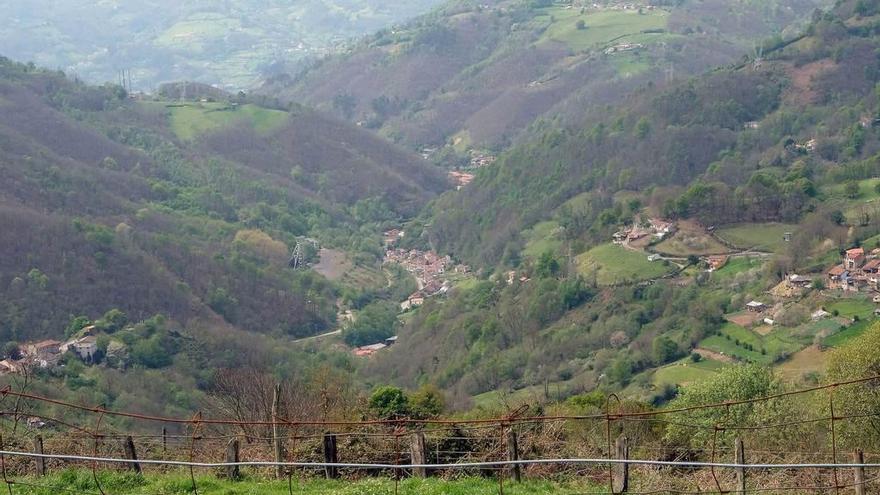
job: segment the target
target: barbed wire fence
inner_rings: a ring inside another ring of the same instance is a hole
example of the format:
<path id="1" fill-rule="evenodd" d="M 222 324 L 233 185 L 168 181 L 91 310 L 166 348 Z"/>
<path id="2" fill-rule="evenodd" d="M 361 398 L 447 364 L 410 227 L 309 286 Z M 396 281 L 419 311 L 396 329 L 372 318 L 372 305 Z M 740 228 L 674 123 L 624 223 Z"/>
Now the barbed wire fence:
<path id="1" fill-rule="evenodd" d="M 253 476 L 286 480 L 290 495 L 298 492 L 302 480 L 318 477 L 356 480 L 374 476 L 394 480 L 394 494 L 403 478 L 480 476 L 497 480 L 500 495 L 508 485 L 526 479 L 565 481 L 580 480 L 596 489 L 588 493 L 675 494 L 704 493 L 880 493 L 880 452 L 841 451 L 838 430 L 846 422 L 880 418 L 880 410 L 847 411 L 835 406 L 835 391 L 844 387 L 880 387 L 880 375 L 750 399 L 655 410 L 628 410 L 615 395 L 609 396 L 601 413 L 585 415 L 530 415 L 526 406 L 501 417 L 474 419 L 389 419 L 354 421 L 326 421 L 284 418 L 279 415 L 277 388 L 271 418 L 259 422 L 202 417 L 201 412 L 189 418 L 155 416 L 72 403 L 8 388 L 0 390 L 0 418 L 5 422 L 0 435 L 0 474 L 9 494 L 14 495 L 16 487 L 42 488 L 50 491 L 107 495 L 98 473 L 108 470 L 129 470 L 135 473 L 188 472 L 194 493 L 199 493 L 197 473 L 207 471 L 232 480 L 241 479 L 245 468 Z M 827 414 L 759 424 L 739 419 L 736 408 L 780 403 L 790 397 L 827 393 Z M 785 449 L 762 443 L 757 433 L 772 432 L 782 435 L 799 435 L 819 425 L 828 436 L 827 448 Z M 47 473 L 71 467 L 90 469 L 95 489 L 85 491 L 43 482 Z M 641 441 L 648 433 L 672 426 L 706 439 L 705 446 L 695 447 Z M 688 417 L 704 411 L 718 412 L 712 423 Z M 138 425 L 121 431 L 110 419 Z M 50 407 L 64 412 L 63 419 L 47 416 Z M 1 409 L 8 402 L 14 403 L 11 410 Z"/>

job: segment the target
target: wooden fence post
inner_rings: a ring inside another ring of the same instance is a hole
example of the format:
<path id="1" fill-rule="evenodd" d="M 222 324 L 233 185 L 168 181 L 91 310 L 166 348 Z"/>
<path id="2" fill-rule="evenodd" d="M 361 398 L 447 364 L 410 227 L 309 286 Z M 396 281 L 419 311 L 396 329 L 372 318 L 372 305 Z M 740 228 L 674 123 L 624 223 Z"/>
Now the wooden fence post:
<path id="1" fill-rule="evenodd" d="M 612 481 L 612 491 L 615 493 L 624 493 L 628 490 L 629 464 L 625 463 L 615 463 L 612 469 L 613 476 Z M 620 435 L 617 439 L 615 445 L 615 458 L 621 460 L 628 460 L 629 456 L 628 441 L 626 436 Z"/>
<path id="2" fill-rule="evenodd" d="M 507 461 L 519 461 L 518 441 L 516 432 L 511 428 L 507 433 Z M 521 481 L 521 468 L 519 464 L 512 464 L 509 469 L 512 479 L 517 483 Z"/>
<path id="3" fill-rule="evenodd" d="M 329 433 L 325 433 L 323 439 L 323 446 L 324 462 L 330 464 L 334 464 L 338 462 L 337 451 L 337 439 L 335 435 Z M 338 468 L 334 466 L 325 466 L 325 477 L 328 479 L 334 479 L 338 478 Z"/>
<path id="4" fill-rule="evenodd" d="M 233 438 L 228 443 L 226 451 L 226 462 L 231 464 L 240 462 L 240 444 L 238 438 Z M 240 479 L 240 466 L 236 465 L 231 465 L 226 467 L 226 475 L 228 479 L 236 481 Z"/>
<path id="5" fill-rule="evenodd" d="M 276 477 L 280 479 L 284 477 L 284 470 L 280 464 L 282 461 L 283 456 L 282 445 L 282 440 L 280 436 L 278 420 L 278 414 L 280 407 L 280 402 L 281 388 L 280 384 L 276 384 L 274 388 L 272 407 L 271 416 L 272 414 L 272 431 L 274 451 L 274 460 L 276 464 L 275 469 Z"/>
<path id="6" fill-rule="evenodd" d="M 123 439 L 123 447 L 125 454 L 126 458 L 131 460 L 132 462 L 128 463 L 128 468 L 136 473 L 141 474 L 141 467 L 137 460 L 138 460 L 133 439 L 132 436 L 128 436 Z"/>
<path id="7" fill-rule="evenodd" d="M 864 467 L 858 466 L 854 468 L 855 474 L 855 486 L 854 486 L 856 495 L 866 495 L 865 478 L 865 472 Z M 853 456 L 854 464 L 864 464 L 864 455 L 862 450 L 857 450 Z"/>
<path id="8" fill-rule="evenodd" d="M 47 474 L 46 465 L 46 459 L 42 457 L 36 457 L 36 471 L 37 476 L 44 476 Z M 37 435 L 33 441 L 34 449 L 34 453 L 41 455 L 45 454 L 44 453 L 43 444 L 43 440 L 41 435 Z"/>
<path id="9" fill-rule="evenodd" d="M 412 464 L 427 464 L 427 452 L 425 436 L 424 432 L 418 432 L 412 435 L 410 448 L 411 452 L 411 458 Z M 413 476 L 421 478 L 427 478 L 427 469 L 423 467 L 421 468 L 413 468 L 412 471 Z"/>
<path id="10" fill-rule="evenodd" d="M 746 471 L 744 467 L 738 467 L 736 470 L 736 488 L 735 493 L 740 494 L 746 494 Z M 740 465 L 745 464 L 744 444 L 741 438 L 737 437 L 735 440 L 735 462 Z"/>
<path id="11" fill-rule="evenodd" d="M 167 453 L 167 427 L 163 426 L 162 429 L 162 441 L 163 453 Z"/>

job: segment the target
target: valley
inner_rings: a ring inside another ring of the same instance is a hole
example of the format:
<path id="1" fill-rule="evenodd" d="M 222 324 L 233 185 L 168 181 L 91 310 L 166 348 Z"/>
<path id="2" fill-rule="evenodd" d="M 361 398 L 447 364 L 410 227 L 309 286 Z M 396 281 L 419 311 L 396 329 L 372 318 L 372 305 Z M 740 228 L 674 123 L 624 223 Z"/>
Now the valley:
<path id="1" fill-rule="evenodd" d="M 348 27 L 326 27 L 336 47 L 305 63 L 275 52 L 271 64 L 235 68 L 237 34 L 317 47 L 281 30 L 307 21 L 298 6 L 271 4 L 258 13 L 247 2 L 168 8 L 153 41 L 167 50 L 196 49 L 213 60 L 180 54 L 192 65 L 154 91 L 133 90 L 128 83 L 96 85 L 56 70 L 0 57 L 0 388 L 4 469 L 38 495 L 69 483 L 89 493 L 113 485 L 119 493 L 244 493 L 248 490 L 337 492 L 552 493 L 558 490 L 636 492 L 718 492 L 853 488 L 875 466 L 836 462 L 876 452 L 880 314 L 880 0 L 656 0 L 620 1 L 518 0 L 418 2 L 406 8 L 355 1 L 314 3 Z M 261 81 L 246 92 L 213 81 L 218 69 Z M 47 452 L 72 454 L 33 475 L 37 434 Z M 180 464 L 135 472 L 135 449 L 146 459 Z M 119 454 L 127 456 L 88 473 L 94 457 Z M 372 34 L 340 41 L 365 25 Z M 269 57 L 251 44 L 247 57 Z M 631 471 L 611 466 L 632 458 Z"/>

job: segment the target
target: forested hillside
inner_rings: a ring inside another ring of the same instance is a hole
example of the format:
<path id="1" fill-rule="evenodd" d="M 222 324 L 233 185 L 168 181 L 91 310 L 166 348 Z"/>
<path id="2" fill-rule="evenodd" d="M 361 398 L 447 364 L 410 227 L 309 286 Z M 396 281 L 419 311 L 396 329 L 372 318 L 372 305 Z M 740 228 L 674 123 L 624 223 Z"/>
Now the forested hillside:
<path id="1" fill-rule="evenodd" d="M 367 367 L 374 377 L 390 375 L 408 386 L 431 380 L 450 391 L 459 404 L 484 405 L 512 399 L 546 398 L 606 387 L 661 402 L 676 394 L 674 386 L 713 375 L 718 369 L 743 361 L 771 365 L 793 380 L 813 380 L 823 371 L 822 351 L 860 334 L 873 314 L 871 276 L 861 274 L 873 269 L 880 225 L 876 206 L 879 144 L 877 84 L 880 78 L 879 2 L 841 1 L 829 13 L 816 13 L 803 34 L 767 47 L 760 58 L 663 87 L 647 82 L 618 106 L 586 111 L 572 125 L 542 125 L 492 165 L 478 169 L 474 182 L 439 198 L 409 230 L 438 249 L 484 267 L 482 280 L 458 288 L 446 301 L 427 302 L 407 324 L 398 347 Z M 846 255 L 858 259 L 834 272 Z M 849 266 L 849 282 L 837 283 Z"/>
<path id="2" fill-rule="evenodd" d="M 576 119 L 587 109 L 601 110 L 603 106 L 620 102 L 629 92 L 649 82 L 664 84 L 667 80 L 684 79 L 717 66 L 737 61 L 746 53 L 754 52 L 766 37 L 786 38 L 798 32 L 796 27 L 782 31 L 827 3 L 820 0 L 778 0 L 758 2 L 697 1 L 593 2 L 503 0 L 490 2 L 456 2 L 403 27 L 383 30 L 348 53 L 329 57 L 299 75 L 275 77 L 263 88 L 265 92 L 314 105 L 377 130 L 392 139 L 416 148 L 444 148 L 435 158 L 458 163 L 446 156 L 474 149 L 501 150 L 538 117 Z"/>
<path id="3" fill-rule="evenodd" d="M 190 320 L 215 321 L 264 334 L 304 336 L 336 326 L 336 287 L 314 273 L 286 268 L 297 238 L 314 237 L 327 246 L 358 250 L 370 234 L 378 250 L 378 233 L 358 234 L 359 226 L 411 214 L 446 185 L 445 177 L 415 157 L 351 126 L 306 109 L 275 110 L 244 100 L 213 102 L 131 101 L 119 86 L 90 87 L 68 80 L 62 74 L 34 69 L 3 59 L 0 68 L 0 104 L 4 117 L 0 123 L 0 209 L 3 257 L 0 261 L 0 284 L 3 339 L 14 340 L 60 337 L 72 316 L 98 317 L 110 309 L 121 309 L 133 322 L 161 313 L 184 324 Z"/>

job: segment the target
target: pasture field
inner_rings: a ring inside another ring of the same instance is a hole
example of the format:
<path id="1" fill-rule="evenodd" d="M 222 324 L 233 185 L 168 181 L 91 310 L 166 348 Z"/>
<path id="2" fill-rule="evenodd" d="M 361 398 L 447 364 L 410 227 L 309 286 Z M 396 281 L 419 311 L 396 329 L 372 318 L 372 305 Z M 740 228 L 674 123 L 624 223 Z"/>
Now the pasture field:
<path id="1" fill-rule="evenodd" d="M 287 121 L 288 113 L 283 111 L 264 108 L 250 104 L 235 107 L 223 102 L 189 103 L 178 106 L 165 102 L 144 102 L 145 105 L 166 107 L 171 129 L 178 138 L 184 141 L 190 141 L 208 133 L 232 126 L 238 123 L 243 123 L 251 127 L 258 133 L 268 133 L 279 128 Z"/>
<path id="2" fill-rule="evenodd" d="M 644 281 L 661 277 L 671 272 L 675 268 L 665 264 L 661 261 L 648 261 L 647 254 L 630 250 L 614 244 L 608 243 L 596 247 L 578 256 L 576 260 L 580 273 L 589 274 L 595 271 L 597 283 L 601 285 L 610 285 L 620 283 Z"/>
<path id="3" fill-rule="evenodd" d="M 612 42 L 617 43 L 647 43 L 661 40 L 669 35 L 662 33 L 643 33 L 645 31 L 666 29 L 669 13 L 661 9 L 645 10 L 641 14 L 632 10 L 619 10 L 587 11 L 582 15 L 579 9 L 561 6 L 544 9 L 543 13 L 537 20 L 550 22 L 540 41 L 554 41 L 563 43 L 573 50 L 582 51 L 592 49 L 599 49 Z M 584 29 L 578 29 L 579 20 L 584 21 Z"/>
<path id="4" fill-rule="evenodd" d="M 797 225 L 777 223 L 764 223 L 762 224 L 741 224 L 726 226 L 717 230 L 717 236 L 741 249 L 754 249 L 764 251 L 779 252 L 786 244 L 782 235 L 787 232 L 796 232 Z"/>

